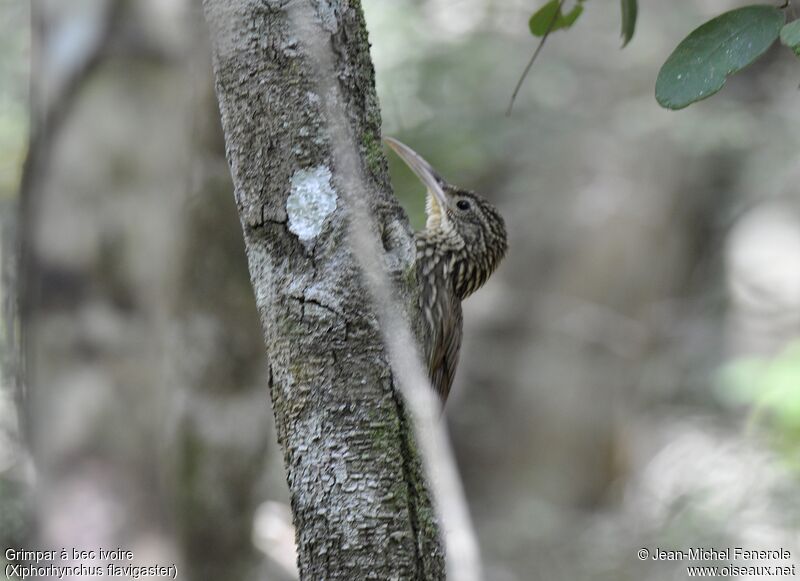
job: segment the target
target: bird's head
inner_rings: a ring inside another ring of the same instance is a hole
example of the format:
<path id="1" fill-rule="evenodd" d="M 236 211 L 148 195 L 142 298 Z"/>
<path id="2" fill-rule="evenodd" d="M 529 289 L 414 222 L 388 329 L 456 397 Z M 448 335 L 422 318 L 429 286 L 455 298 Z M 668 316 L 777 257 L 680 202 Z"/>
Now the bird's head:
<path id="1" fill-rule="evenodd" d="M 478 194 L 454 186 L 445 181 L 426 160 L 409 147 L 393 138 L 385 137 L 385 141 L 411 169 L 427 188 L 426 209 L 426 232 L 433 238 L 441 240 L 456 259 L 454 271 L 456 291 L 464 298 L 479 288 L 500 263 L 507 249 L 507 238 L 504 220 L 494 206 Z"/>

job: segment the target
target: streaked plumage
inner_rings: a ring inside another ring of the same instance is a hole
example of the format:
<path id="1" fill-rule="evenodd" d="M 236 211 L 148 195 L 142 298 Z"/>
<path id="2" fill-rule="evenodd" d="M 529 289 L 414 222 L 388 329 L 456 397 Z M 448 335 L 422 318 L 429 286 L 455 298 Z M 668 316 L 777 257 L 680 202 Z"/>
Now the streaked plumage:
<path id="1" fill-rule="evenodd" d="M 416 245 L 418 281 L 421 285 L 420 305 L 426 325 L 425 355 L 432 384 L 444 404 L 450 391 L 458 361 L 462 335 L 462 315 L 461 302 L 484 284 L 501 261 L 507 249 L 507 238 L 503 219 L 495 208 L 478 194 L 457 188 L 444 181 L 426 161 L 409 147 L 391 138 L 384 138 L 387 143 L 415 173 L 427 187 L 426 212 L 427 220 L 425 229 L 416 233 Z"/>

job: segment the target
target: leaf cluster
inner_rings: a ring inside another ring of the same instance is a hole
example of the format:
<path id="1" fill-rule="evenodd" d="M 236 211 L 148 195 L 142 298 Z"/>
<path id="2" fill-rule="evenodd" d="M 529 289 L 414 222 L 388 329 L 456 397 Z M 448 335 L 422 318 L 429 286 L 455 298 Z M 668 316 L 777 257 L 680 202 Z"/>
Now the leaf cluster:
<path id="1" fill-rule="evenodd" d="M 740 71 L 757 60 L 779 39 L 781 43 L 800 56 L 800 18 L 786 23 L 788 2 L 781 6 L 758 4 L 743 7 L 726 12 L 702 24 L 681 41 L 660 69 L 655 88 L 656 99 L 663 108 L 682 109 L 693 103 L 707 98 L 719 91 L 725 84 L 728 77 Z M 542 39 L 517 88 L 526 75 L 548 35 L 552 32 L 572 28 L 583 13 L 586 0 L 577 0 L 570 10 L 564 11 L 565 0 L 549 0 L 530 17 L 529 28 L 532 35 Z M 638 14 L 637 0 L 621 0 L 621 34 L 624 48 L 634 36 Z"/>

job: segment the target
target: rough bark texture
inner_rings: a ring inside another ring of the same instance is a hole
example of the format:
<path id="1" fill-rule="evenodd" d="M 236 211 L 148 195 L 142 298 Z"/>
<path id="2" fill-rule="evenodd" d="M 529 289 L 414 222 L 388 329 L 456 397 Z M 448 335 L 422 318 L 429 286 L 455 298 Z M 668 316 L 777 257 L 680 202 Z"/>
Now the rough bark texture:
<path id="1" fill-rule="evenodd" d="M 270 364 L 270 390 L 280 443 L 283 448 L 297 534 L 300 573 L 303 579 L 443 579 L 444 566 L 434 513 L 421 472 L 410 429 L 381 338 L 381 332 L 348 240 L 348 196 L 341 186 L 353 177 L 339 175 L 334 161 L 331 126 L 325 112 L 341 108 L 346 112 L 348 128 L 360 147 L 363 177 L 372 195 L 367 203 L 375 218 L 393 279 L 408 281 L 400 296 L 410 302 L 413 279 L 413 248 L 407 220 L 390 192 L 380 141 L 380 117 L 363 15 L 358 2 L 332 1 L 206 0 L 205 6 L 214 44 L 216 83 L 231 168 L 256 298 L 262 321 Z M 309 36 L 329 44 L 338 90 L 325 90 L 335 79 L 319 79 L 319 63 L 310 58 Z M 338 95 L 343 102 L 328 106 Z"/>

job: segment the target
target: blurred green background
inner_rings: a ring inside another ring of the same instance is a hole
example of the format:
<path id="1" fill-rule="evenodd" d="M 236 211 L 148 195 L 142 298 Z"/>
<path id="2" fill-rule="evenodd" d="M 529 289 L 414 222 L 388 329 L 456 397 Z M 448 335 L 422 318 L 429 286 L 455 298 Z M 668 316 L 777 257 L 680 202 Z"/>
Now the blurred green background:
<path id="1" fill-rule="evenodd" d="M 487 195 L 507 218 L 511 252 L 487 286 L 466 302 L 462 360 L 445 414 L 490 581 L 683 579 L 686 564 L 637 560 L 639 547 L 783 547 L 798 554 L 800 401 L 800 91 L 800 62 L 778 46 L 713 97 L 678 113 L 660 109 L 653 96 L 658 69 L 678 42 L 699 23 L 744 3 L 728 1 L 641 2 L 636 37 L 621 51 L 618 1 L 590 0 L 574 29 L 553 33 L 507 118 L 508 99 L 536 43 L 526 23 L 540 3 L 514 0 L 364 0 L 385 132 L 412 146 L 452 182 Z M 291 532 L 286 526 L 287 492 L 267 398 L 264 358 L 213 94 L 206 31 L 199 3 L 189 0 L 3 1 L 0 13 L 0 180 L 4 265 L 5 380 L 0 395 L 0 546 L 123 544 L 145 560 L 178 562 L 185 579 L 292 579 Z M 396 157 L 388 156 L 396 192 L 417 228 L 423 221 L 424 190 Z M 22 407 L 13 383 L 21 350 L 32 373 Z M 35 164 L 20 201 L 19 185 L 32 127 Z M 22 236 L 33 249 L 18 278 L 15 242 Z M 8 307 L 15 288 L 26 289 L 21 314 Z M 20 348 L 20 316 L 25 329 L 25 349 Z"/>

